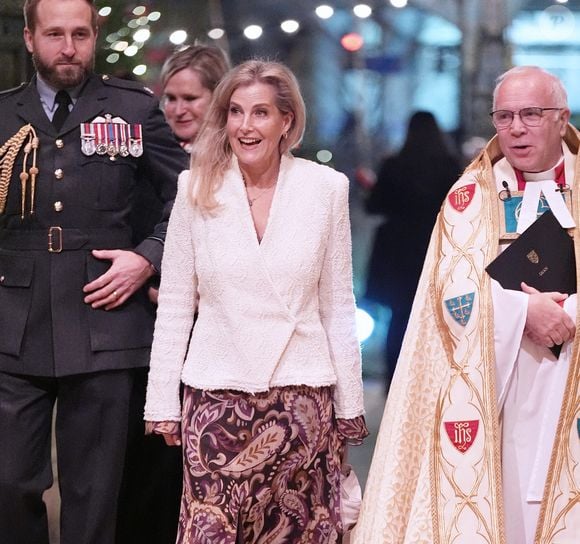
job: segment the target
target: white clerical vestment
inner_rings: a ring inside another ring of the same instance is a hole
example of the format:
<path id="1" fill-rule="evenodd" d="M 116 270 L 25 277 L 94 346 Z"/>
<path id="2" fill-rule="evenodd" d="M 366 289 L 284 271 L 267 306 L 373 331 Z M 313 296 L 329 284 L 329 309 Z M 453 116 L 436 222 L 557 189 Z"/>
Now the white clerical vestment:
<path id="1" fill-rule="evenodd" d="M 498 409 L 502 422 L 502 470 L 506 540 L 508 544 L 533 544 L 548 469 L 568 373 L 572 342 L 566 341 L 558 358 L 547 348 L 534 343 L 524 335 L 528 299 L 528 295 L 519 291 L 505 290 L 493 279 L 492 284 L 492 295 L 494 310 L 494 334 L 496 358 L 496 389 L 498 397 Z M 524 206 L 533 211 L 537 210 L 540 194 L 548 191 L 551 184 L 555 189 L 554 169 L 546 172 L 524 175 L 527 182 L 524 194 Z M 560 195 L 556 192 L 556 199 L 551 199 L 551 209 L 565 228 L 573 227 L 574 223 Z M 576 294 L 565 300 L 564 309 L 572 319 L 576 320 Z M 522 212 L 519 217 L 518 232 L 523 232 L 532 222 Z M 504 180 L 503 166 L 500 162 L 495 169 L 496 180 Z M 565 149 L 567 164 L 574 164 L 574 157 Z"/>
<path id="2" fill-rule="evenodd" d="M 580 544 L 580 333 L 564 346 L 557 360 L 546 347 L 534 345 L 524 334 L 529 295 L 522 292 L 502 289 L 486 272 L 486 267 L 508 243 L 499 197 L 506 184 L 512 193 L 518 190 L 516 175 L 502 153 L 494 137 L 451 189 L 444 202 L 434 230 L 385 409 L 353 539 L 353 544 Z M 580 226 L 580 164 L 576 159 L 580 146 L 580 135 L 570 124 L 564 138 L 565 180 L 571 189 L 567 194 L 575 224 Z M 580 229 L 566 226 L 574 237 L 577 265 L 575 274 L 580 278 Z M 575 294 L 565 301 L 564 310 L 579 324 Z M 551 185 L 542 183 L 540 193 Z"/>

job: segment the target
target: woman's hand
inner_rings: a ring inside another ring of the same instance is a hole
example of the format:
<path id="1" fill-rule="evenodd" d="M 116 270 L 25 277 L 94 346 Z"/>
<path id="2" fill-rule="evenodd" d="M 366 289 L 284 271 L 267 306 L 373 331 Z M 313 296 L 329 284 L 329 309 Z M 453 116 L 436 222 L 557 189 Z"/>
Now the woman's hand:
<path id="1" fill-rule="evenodd" d="M 169 446 L 181 446 L 181 433 L 180 422 L 176 421 L 147 421 L 145 425 L 145 434 L 159 434 L 163 436 L 165 443 Z"/>

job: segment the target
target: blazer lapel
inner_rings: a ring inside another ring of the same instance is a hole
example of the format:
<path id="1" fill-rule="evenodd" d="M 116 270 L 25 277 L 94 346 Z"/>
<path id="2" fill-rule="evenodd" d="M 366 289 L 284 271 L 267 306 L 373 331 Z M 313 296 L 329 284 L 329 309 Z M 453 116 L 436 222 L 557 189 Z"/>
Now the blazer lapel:
<path id="1" fill-rule="evenodd" d="M 225 214 L 234 214 L 240 226 L 236 234 L 231 237 L 232 251 L 243 252 L 239 257 L 250 261 L 250 266 L 252 270 L 261 275 L 269 289 L 268 295 L 272 300 L 276 300 L 280 311 L 292 322 L 296 319 L 291 313 L 287 304 L 280 294 L 275 283 L 272 278 L 264 254 L 264 249 L 259 242 L 252 218 L 240 170 L 235 159 L 232 166 L 228 172 L 220 191 Z M 271 223 L 275 220 L 275 203 L 278 195 L 275 195 L 271 210 L 267 228 L 262 243 L 268 238 L 268 230 L 272 227 Z"/>
<path id="2" fill-rule="evenodd" d="M 55 129 L 46 114 L 42 106 L 38 92 L 36 88 L 36 78 L 33 78 L 28 86 L 20 96 L 17 105 L 17 114 L 25 123 L 29 123 L 37 130 L 51 135 L 55 133 Z"/>

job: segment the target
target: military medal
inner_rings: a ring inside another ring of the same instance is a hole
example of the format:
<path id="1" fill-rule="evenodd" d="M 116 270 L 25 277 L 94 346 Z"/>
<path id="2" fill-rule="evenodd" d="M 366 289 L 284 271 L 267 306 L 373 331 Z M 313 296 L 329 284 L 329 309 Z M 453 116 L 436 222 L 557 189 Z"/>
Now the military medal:
<path id="1" fill-rule="evenodd" d="M 134 124 L 132 125 L 128 125 L 130 134 L 129 139 L 129 153 L 134 157 L 140 157 L 143 153 L 142 124 Z"/>
<path id="2" fill-rule="evenodd" d="M 129 155 L 127 130 L 128 124 L 119 124 L 118 126 L 120 131 L 119 149 L 119 153 L 122 157 L 126 157 Z"/>
<path id="3" fill-rule="evenodd" d="M 114 157 L 117 155 L 115 125 L 108 120 L 107 125 L 108 144 L 107 145 L 107 153 L 110 157 Z"/>
<path id="4" fill-rule="evenodd" d="M 90 123 L 81 123 L 81 149 L 82 153 L 88 156 L 95 154 L 96 150 L 95 137 L 94 126 Z"/>
<path id="5" fill-rule="evenodd" d="M 83 153 L 88 156 L 96 153 L 99 155 L 108 155 L 111 161 L 116 160 L 117 156 L 126 157 L 130 155 L 137 158 L 143 154 L 142 126 L 140 124 L 130 125 L 120 117 L 113 117 L 110 113 L 103 116 L 99 116 L 93 119 L 92 123 L 83 123 L 81 126 L 81 148 Z"/>
<path id="6" fill-rule="evenodd" d="M 106 123 L 93 123 L 96 130 L 97 139 L 96 140 L 96 153 L 99 155 L 105 155 L 107 152 L 107 142 Z"/>

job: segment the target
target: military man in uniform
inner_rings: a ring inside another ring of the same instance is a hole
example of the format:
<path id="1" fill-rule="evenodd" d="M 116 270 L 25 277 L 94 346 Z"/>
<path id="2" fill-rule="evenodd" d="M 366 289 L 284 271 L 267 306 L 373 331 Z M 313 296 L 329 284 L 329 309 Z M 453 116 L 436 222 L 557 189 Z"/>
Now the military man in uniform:
<path id="1" fill-rule="evenodd" d="M 24 39 L 38 73 L 28 85 L 0 94 L 0 356 L 0 538 L 4 544 L 48 544 L 46 510 L 41 495 L 52 483 L 50 450 L 53 407 L 58 399 L 55 424 L 61 500 L 61 544 L 113 544 L 116 512 L 126 446 L 130 396 L 136 370 L 147 365 L 154 321 L 143 285 L 159 271 L 166 226 L 179 172 L 187 166 L 187 157 L 177 145 L 152 94 L 137 83 L 93 74 L 97 26 L 97 11 L 91 0 L 27 0 L 24 5 L 25 22 Z M 150 181 L 165 205 L 164 217 L 146 239 L 133 248 L 129 218 L 139 185 Z"/>

